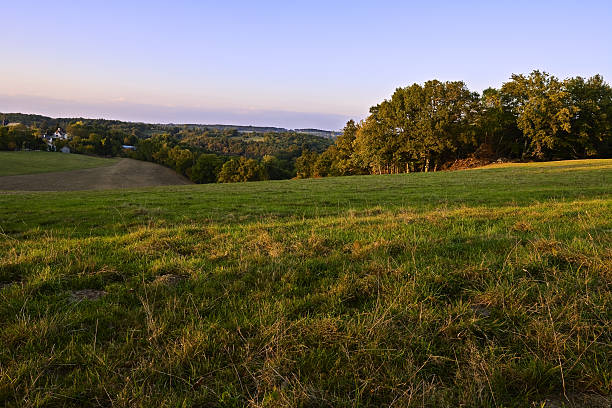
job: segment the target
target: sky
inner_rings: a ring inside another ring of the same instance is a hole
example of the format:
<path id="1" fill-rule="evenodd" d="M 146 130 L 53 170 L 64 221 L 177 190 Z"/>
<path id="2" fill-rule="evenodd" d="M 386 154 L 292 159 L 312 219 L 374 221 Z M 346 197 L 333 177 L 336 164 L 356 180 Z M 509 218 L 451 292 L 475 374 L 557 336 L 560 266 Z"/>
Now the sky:
<path id="1" fill-rule="evenodd" d="M 57 1 L 0 0 L 0 112 L 38 113 L 55 117 L 90 117 L 161 123 L 212 123 L 340 130 L 348 119 L 364 119 L 370 107 L 389 97 L 396 88 L 433 79 L 465 81 L 469 88 L 479 92 L 490 86 L 498 87 L 514 73 L 528 73 L 537 68 L 561 78 L 602 74 L 609 83 L 612 77 L 612 0 L 416 1 L 264 1 L 127 1 Z"/>

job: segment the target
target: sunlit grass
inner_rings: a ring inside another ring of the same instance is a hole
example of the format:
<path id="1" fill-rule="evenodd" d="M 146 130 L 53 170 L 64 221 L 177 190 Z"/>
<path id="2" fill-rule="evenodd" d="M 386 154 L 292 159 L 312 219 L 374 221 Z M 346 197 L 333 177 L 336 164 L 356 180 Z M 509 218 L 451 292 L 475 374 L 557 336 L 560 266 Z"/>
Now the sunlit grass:
<path id="1" fill-rule="evenodd" d="M 15 193 L 0 195 L 0 345 L 0 401 L 9 406 L 392 406 L 529 406 L 549 398 L 595 398 L 610 401 L 610 292 L 612 256 L 612 160 L 580 163 L 573 173 L 556 164 L 457 172 L 159 188 L 128 192 L 48 193 Z M 85 289 L 103 291 L 106 295 L 97 300 L 75 301 L 72 292 Z"/>

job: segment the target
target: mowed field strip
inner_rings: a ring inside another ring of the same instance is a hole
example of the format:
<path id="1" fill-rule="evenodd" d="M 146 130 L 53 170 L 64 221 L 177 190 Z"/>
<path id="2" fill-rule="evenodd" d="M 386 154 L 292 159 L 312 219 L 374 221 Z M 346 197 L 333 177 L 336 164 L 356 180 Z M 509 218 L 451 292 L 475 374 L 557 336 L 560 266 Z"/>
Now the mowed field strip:
<path id="1" fill-rule="evenodd" d="M 7 406 L 120 406 L 214 406 L 455 407 L 543 406 L 545 401 L 572 406 L 609 407 L 611 386 L 612 160 L 575 161 L 503 165 L 465 171 L 222 184 L 172 186 L 127 190 L 44 192 L 6 192 L 0 195 L 0 345 L 0 404 Z"/>
<path id="2" fill-rule="evenodd" d="M 119 159 L 115 158 L 108 159 L 77 154 L 67 154 L 51 152 L 35 152 L 37 151 L 24 152 L 20 151 L 16 152 L 0 151 L 0 177 L 5 176 L 33 174 L 67 171 L 115 165 Z"/>
<path id="3" fill-rule="evenodd" d="M 156 186 L 192 184 L 186 178 L 165 167 L 152 163 L 122 158 L 107 159 L 74 154 L 69 154 L 42 152 L 0 152 L 0 190 L 37 191 L 72 191 L 118 189 L 147 187 Z"/>

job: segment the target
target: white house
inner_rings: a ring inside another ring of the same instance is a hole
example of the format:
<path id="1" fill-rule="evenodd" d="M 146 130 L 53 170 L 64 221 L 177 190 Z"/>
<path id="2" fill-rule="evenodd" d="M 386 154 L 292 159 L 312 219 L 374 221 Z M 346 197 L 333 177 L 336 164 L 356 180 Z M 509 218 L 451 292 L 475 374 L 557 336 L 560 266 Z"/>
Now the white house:
<path id="1" fill-rule="evenodd" d="M 53 135 L 52 138 L 55 139 L 67 140 L 69 137 L 70 136 L 66 133 L 60 128 L 59 127 Z"/>
<path id="2" fill-rule="evenodd" d="M 45 134 L 40 136 L 43 140 L 48 146 L 48 150 L 51 151 L 56 151 L 55 141 L 58 140 L 70 140 L 70 136 L 69 134 L 64 132 L 61 128 L 59 128 L 52 134 Z"/>

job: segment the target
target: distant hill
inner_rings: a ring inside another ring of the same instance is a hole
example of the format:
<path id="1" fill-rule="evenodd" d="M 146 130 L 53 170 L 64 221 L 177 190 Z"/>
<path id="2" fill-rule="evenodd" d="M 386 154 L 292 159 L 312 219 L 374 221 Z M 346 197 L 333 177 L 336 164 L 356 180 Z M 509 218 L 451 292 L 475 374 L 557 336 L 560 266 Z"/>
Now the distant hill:
<path id="1" fill-rule="evenodd" d="M 29 126 L 34 126 L 38 128 L 55 128 L 59 127 L 64 128 L 70 123 L 77 121 L 82 121 L 86 123 L 110 126 L 116 126 L 127 125 L 131 128 L 140 128 L 143 137 L 149 136 L 156 133 L 170 132 L 174 129 L 203 130 L 236 130 L 242 133 L 285 133 L 290 132 L 306 134 L 333 139 L 335 139 L 342 132 L 310 128 L 302 129 L 291 129 L 276 127 L 253 126 L 216 124 L 180 124 L 170 123 L 164 124 L 137 122 L 133 122 L 104 119 L 95 119 L 78 117 L 68 118 L 54 118 L 36 114 L 10 113 L 0 113 L 0 125 L 6 125 L 10 123 L 19 123 Z"/>
<path id="2" fill-rule="evenodd" d="M 306 129 L 294 129 L 294 131 L 298 133 L 309 134 L 317 136 L 330 138 L 334 139 L 343 133 L 339 131 L 331 131 L 316 129 L 308 128 Z"/>

